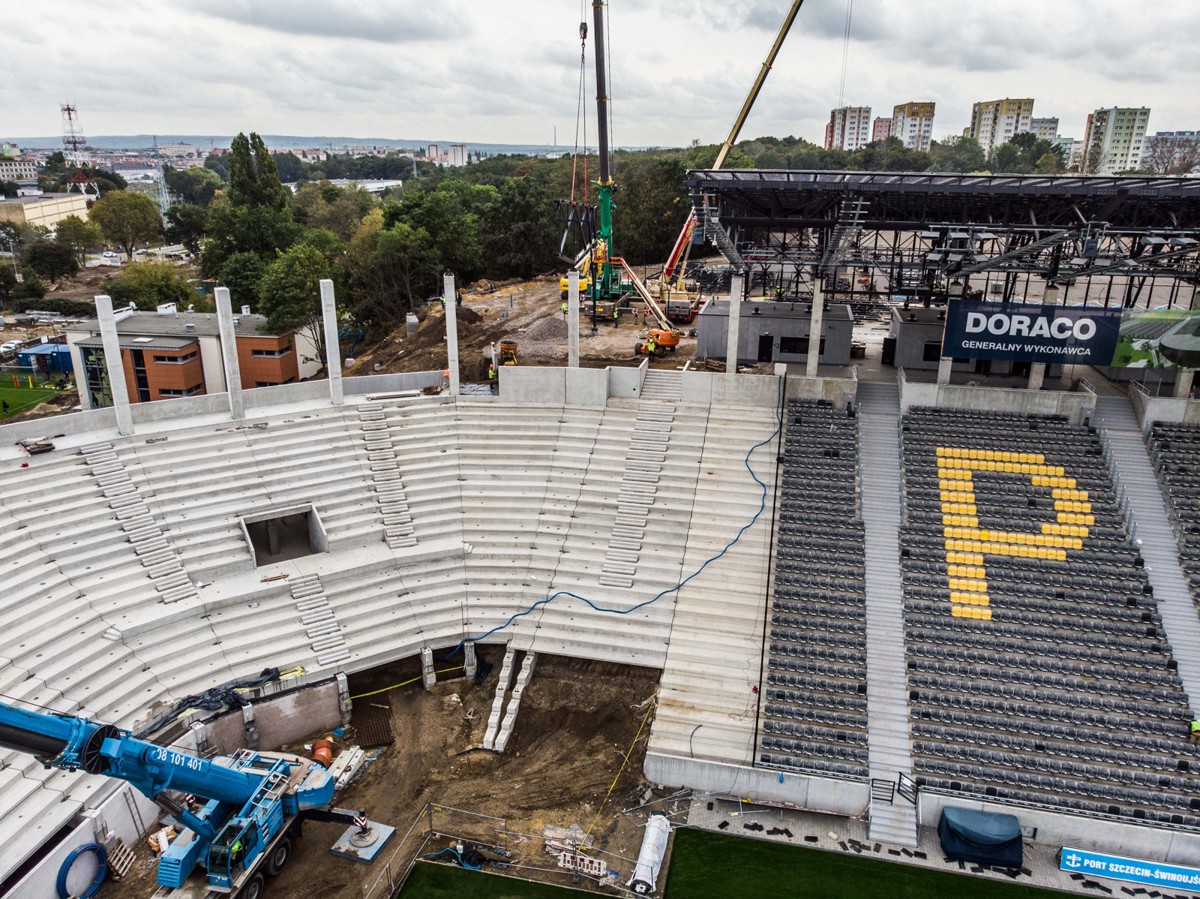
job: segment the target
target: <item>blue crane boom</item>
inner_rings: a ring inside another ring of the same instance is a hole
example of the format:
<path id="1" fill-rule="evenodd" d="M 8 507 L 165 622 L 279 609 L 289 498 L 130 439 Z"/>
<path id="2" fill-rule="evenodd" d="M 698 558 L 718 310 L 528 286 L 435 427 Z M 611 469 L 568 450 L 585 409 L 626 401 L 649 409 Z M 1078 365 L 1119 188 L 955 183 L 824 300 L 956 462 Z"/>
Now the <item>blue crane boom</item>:
<path id="1" fill-rule="evenodd" d="M 112 725 L 95 722 L 83 717 L 26 710 L 0 702 L 0 747 L 33 755 L 48 767 L 111 777 L 125 781 L 168 810 L 187 830 L 161 855 L 157 880 L 163 887 L 182 887 L 199 864 L 204 867 L 211 887 L 227 892 L 253 876 L 267 849 L 274 847 L 300 817 L 352 822 L 364 812 L 330 808 L 335 786 L 328 772 L 317 763 L 292 755 L 243 751 L 233 757 L 208 759 L 139 739 Z M 168 789 L 207 801 L 197 809 L 168 797 Z"/>

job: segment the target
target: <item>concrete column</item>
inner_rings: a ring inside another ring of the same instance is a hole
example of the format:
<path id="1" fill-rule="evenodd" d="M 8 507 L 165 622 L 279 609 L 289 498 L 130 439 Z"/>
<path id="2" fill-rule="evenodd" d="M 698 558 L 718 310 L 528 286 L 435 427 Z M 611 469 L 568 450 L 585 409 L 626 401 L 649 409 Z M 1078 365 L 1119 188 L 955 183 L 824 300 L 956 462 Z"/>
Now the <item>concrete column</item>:
<path id="1" fill-rule="evenodd" d="M 446 339 L 448 359 L 449 383 L 451 396 L 458 398 L 460 391 L 460 379 L 456 311 L 456 299 L 454 274 L 447 272 L 444 276 L 444 286 Z"/>
<path id="2" fill-rule="evenodd" d="M 234 420 L 242 420 L 244 416 L 244 408 L 236 338 L 231 307 L 230 291 L 225 287 L 216 287 L 215 298 L 222 356 L 231 417 Z"/>
<path id="3" fill-rule="evenodd" d="M 323 279 L 319 281 L 324 334 L 326 347 L 326 366 L 330 389 L 330 396 L 332 405 L 342 405 L 344 401 L 342 378 L 342 364 L 339 339 L 339 331 L 333 282 L 329 279 Z"/>
<path id="4" fill-rule="evenodd" d="M 580 347 L 579 342 L 579 272 L 573 268 L 568 274 L 568 309 L 566 319 L 568 334 L 568 368 L 578 368 Z"/>
<path id="5" fill-rule="evenodd" d="M 1028 385 L 1027 386 L 1029 390 L 1040 390 L 1044 382 L 1046 367 L 1046 363 L 1031 363 Z"/>
<path id="6" fill-rule="evenodd" d="M 820 352 L 820 343 L 823 326 L 823 310 L 824 304 L 823 291 L 819 272 L 814 279 L 812 310 L 810 321 L 810 331 L 807 348 L 806 371 L 806 378 L 817 378 Z"/>
<path id="7" fill-rule="evenodd" d="M 69 348 L 74 376 L 82 410 L 86 411 L 93 409 L 93 403 L 87 385 L 87 375 L 82 350 L 75 344 L 69 344 Z"/>
<path id="8" fill-rule="evenodd" d="M 106 295 L 97 295 L 95 300 L 109 381 L 110 390 L 116 415 L 117 429 L 119 434 L 126 436 L 133 434 L 133 426 L 131 408 L 111 298 Z"/>
<path id="9" fill-rule="evenodd" d="M 1044 383 L 1046 363 L 1032 363 L 1027 390 L 1040 390 Z M 1044 290 L 1043 301 L 1044 305 L 1052 306 L 1059 305 L 1060 299 L 1060 287 L 1055 284 L 1048 284 Z"/>
<path id="10" fill-rule="evenodd" d="M 952 357 L 942 357 L 939 362 L 937 381 L 937 385 L 945 385 L 950 383 L 951 372 L 953 361 Z"/>
<path id="11" fill-rule="evenodd" d="M 1176 373 L 1176 379 L 1174 393 L 1175 398 L 1188 398 L 1191 392 L 1194 376 L 1194 371 L 1190 370 L 1181 370 Z"/>
<path id="12" fill-rule="evenodd" d="M 735 273 L 732 277 L 731 286 L 728 324 L 727 329 L 727 366 L 726 370 L 728 374 L 736 374 L 737 370 L 738 349 L 740 332 L 740 308 L 744 290 L 744 282 L 742 273 Z"/>

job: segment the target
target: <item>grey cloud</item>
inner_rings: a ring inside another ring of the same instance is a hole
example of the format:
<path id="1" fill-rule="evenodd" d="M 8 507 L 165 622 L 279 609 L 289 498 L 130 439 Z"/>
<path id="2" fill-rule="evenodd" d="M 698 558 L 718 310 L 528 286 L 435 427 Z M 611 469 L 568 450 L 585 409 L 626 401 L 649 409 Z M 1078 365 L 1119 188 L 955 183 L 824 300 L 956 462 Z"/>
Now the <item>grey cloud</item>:
<path id="1" fill-rule="evenodd" d="M 330 0 L 326 2 L 299 0 L 286 4 L 264 4 L 248 0 L 188 0 L 187 6 L 193 11 L 218 19 L 286 34 L 320 37 L 347 38 L 373 42 L 393 43 L 453 40 L 471 32 L 470 21 L 455 5 L 447 2 L 428 3 L 417 0 Z"/>

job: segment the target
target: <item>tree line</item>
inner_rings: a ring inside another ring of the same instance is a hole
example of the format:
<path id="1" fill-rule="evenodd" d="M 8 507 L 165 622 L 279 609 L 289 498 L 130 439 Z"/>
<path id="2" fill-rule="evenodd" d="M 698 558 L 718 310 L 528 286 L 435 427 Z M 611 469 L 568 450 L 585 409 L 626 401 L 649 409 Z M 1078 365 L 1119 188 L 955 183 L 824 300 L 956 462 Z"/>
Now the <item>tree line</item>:
<path id="1" fill-rule="evenodd" d="M 73 216 L 59 223 L 53 236 L 8 226 L 8 240 L 19 239 L 26 283 L 15 284 L 10 270 L 0 267 L 0 301 L 35 299 L 83 266 L 86 252 L 104 243 L 121 248 L 129 262 L 107 288 L 118 302 L 134 302 L 148 309 L 161 302 L 204 304 L 177 265 L 135 260 L 135 248 L 160 238 L 183 246 L 198 259 L 201 277 L 229 287 L 235 306 L 248 305 L 267 316 L 272 328 L 311 327 L 319 336 L 315 282 L 324 277 L 335 281 L 343 314 L 376 333 L 397 326 L 408 311 L 439 293 L 443 271 L 454 271 L 460 284 L 531 276 L 565 268 L 559 257 L 555 201 L 565 197 L 594 202 L 595 157 L 549 159 L 500 154 L 464 168 L 444 168 L 406 158 L 335 156 L 307 163 L 291 153 L 272 153 L 256 133 L 237 135 L 226 153 L 211 155 L 202 166 L 179 170 L 164 165 L 164 177 L 175 202 L 163 218 L 151 198 L 128 190 L 118 176 L 84 172 L 103 184 L 86 221 Z M 738 143 L 725 163 L 728 168 L 967 172 L 1056 173 L 1065 169 L 1061 148 L 1024 133 L 987 153 L 970 137 L 934 142 L 928 152 L 910 150 L 894 137 L 854 151 L 827 150 L 797 137 L 763 137 Z M 636 265 L 661 263 L 690 211 L 686 172 L 712 166 L 718 146 L 693 143 L 691 147 L 613 152 L 610 166 L 617 185 L 614 250 Z M 331 185 L 330 178 L 395 178 L 404 185 L 379 197 L 360 188 Z M 46 188 L 61 186 L 74 172 L 57 153 L 43 175 Z M 297 182 L 294 194 L 282 181 Z"/>

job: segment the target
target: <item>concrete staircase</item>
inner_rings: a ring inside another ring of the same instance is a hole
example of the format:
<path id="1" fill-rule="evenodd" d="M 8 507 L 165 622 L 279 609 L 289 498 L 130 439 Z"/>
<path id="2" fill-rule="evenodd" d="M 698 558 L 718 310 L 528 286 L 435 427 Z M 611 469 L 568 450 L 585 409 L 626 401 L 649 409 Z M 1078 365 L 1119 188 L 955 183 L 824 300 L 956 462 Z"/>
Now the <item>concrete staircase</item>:
<path id="1" fill-rule="evenodd" d="M 320 578 L 317 574 L 308 574 L 290 580 L 289 586 L 301 623 L 306 629 L 306 635 L 311 641 L 311 647 L 317 658 L 318 665 L 322 667 L 336 664 L 351 657 L 334 610 L 330 605 Z"/>
<path id="2" fill-rule="evenodd" d="M 640 396 L 642 400 L 661 401 L 671 403 L 679 403 L 682 398 L 682 374 L 678 372 L 647 369 L 644 377 Z"/>
<path id="3" fill-rule="evenodd" d="M 651 403 L 643 403 L 639 409 L 627 452 L 618 500 L 618 510 L 599 581 L 604 586 L 632 588 L 637 572 L 637 563 L 642 547 L 647 521 L 667 454 L 670 435 L 675 416 L 675 405 L 655 401 Z"/>
<path id="4" fill-rule="evenodd" d="M 152 582 L 161 602 L 172 603 L 198 595 L 197 591 L 174 548 L 168 541 L 122 461 L 110 443 L 105 442 L 84 446 L 80 452 L 120 525 Z M 120 632 L 111 627 L 104 635 L 109 639 L 119 639 Z"/>
<path id="5" fill-rule="evenodd" d="M 1177 672 L 1195 709 L 1200 701 L 1200 623 L 1180 561 L 1174 532 L 1160 485 L 1137 418 L 1127 397 L 1100 397 L 1091 423 L 1100 429 L 1107 451 L 1110 466 L 1123 493 L 1137 546 L 1145 562 L 1145 568 L 1178 668 Z"/>
<path id="6" fill-rule="evenodd" d="M 395 450 L 382 406 L 376 403 L 364 403 L 357 407 L 361 427 L 367 450 L 367 454 L 373 488 L 383 520 L 384 536 L 389 548 L 396 550 L 417 545 L 409 506 L 397 463 Z"/>
<path id="7" fill-rule="evenodd" d="M 898 388 L 891 384 L 860 383 L 858 391 L 862 504 L 865 534 L 866 571 L 867 693 L 869 741 L 868 758 L 872 789 L 869 835 L 872 840 L 903 846 L 918 845 L 915 807 L 893 791 L 900 775 L 911 777 L 912 763 L 899 547 L 901 477 L 899 431 L 900 414 Z"/>
<path id="8" fill-rule="evenodd" d="M 526 651 L 513 684 L 513 676 L 517 663 L 517 650 L 510 641 L 499 675 L 496 692 L 483 741 L 483 748 L 500 753 L 504 752 L 511 737 L 524 691 L 532 679 L 537 657 L 533 651 Z"/>

